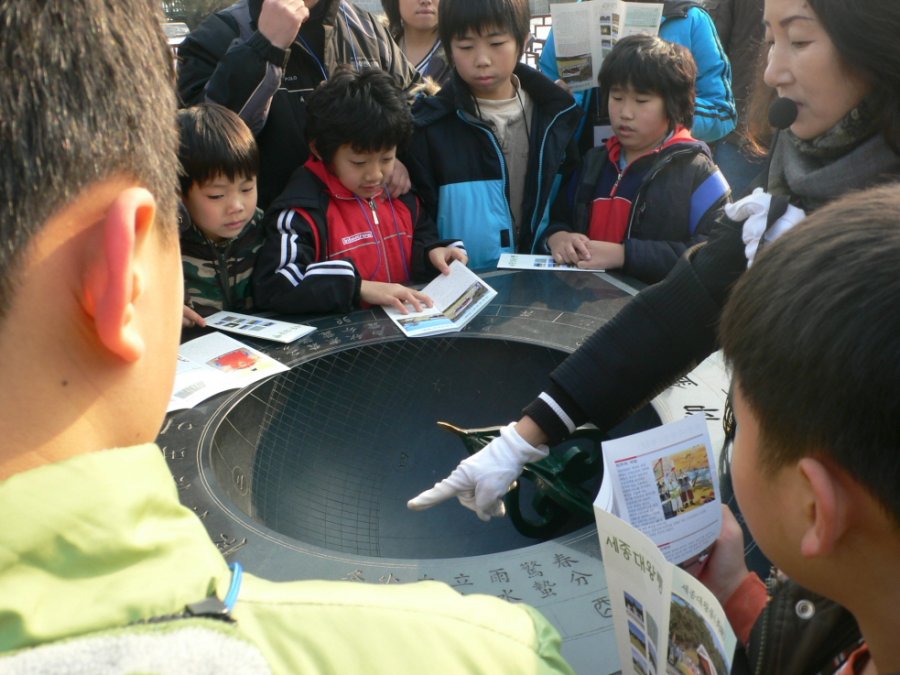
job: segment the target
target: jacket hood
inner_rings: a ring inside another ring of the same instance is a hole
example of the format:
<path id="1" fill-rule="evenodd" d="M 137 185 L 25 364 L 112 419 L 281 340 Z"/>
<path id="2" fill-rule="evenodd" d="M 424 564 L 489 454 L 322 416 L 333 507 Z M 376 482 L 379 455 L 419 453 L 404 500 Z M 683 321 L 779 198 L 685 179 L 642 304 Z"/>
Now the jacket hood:
<path id="1" fill-rule="evenodd" d="M 688 129 L 682 126 L 678 126 L 673 134 L 664 143 L 654 150 L 642 156 L 638 159 L 652 155 L 662 154 L 674 147 L 684 145 L 699 146 L 704 153 L 711 157 L 711 153 L 705 143 L 694 138 Z M 618 136 L 614 135 L 607 139 L 606 143 L 609 159 L 616 164 L 618 164 L 622 151 L 621 143 Z"/>

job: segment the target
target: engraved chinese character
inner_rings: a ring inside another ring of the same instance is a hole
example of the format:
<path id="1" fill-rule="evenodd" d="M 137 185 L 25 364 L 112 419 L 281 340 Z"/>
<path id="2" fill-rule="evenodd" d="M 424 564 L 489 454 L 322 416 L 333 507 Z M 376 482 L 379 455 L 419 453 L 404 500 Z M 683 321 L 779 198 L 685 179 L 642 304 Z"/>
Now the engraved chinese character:
<path id="1" fill-rule="evenodd" d="M 223 556 L 227 556 L 233 553 L 247 544 L 247 538 L 243 538 L 239 540 L 235 537 L 221 533 L 220 532 L 218 539 L 214 540 L 215 545 L 219 550 Z"/>
<path id="2" fill-rule="evenodd" d="M 574 564 L 580 562 L 572 558 L 568 555 L 564 554 L 554 554 L 554 562 L 558 568 L 570 568 Z"/>
<path id="3" fill-rule="evenodd" d="M 677 380 L 673 385 L 680 388 L 697 387 L 697 383 L 685 374 Z"/>
<path id="4" fill-rule="evenodd" d="M 535 561 L 527 561 L 520 564 L 520 566 L 527 574 L 529 578 L 533 578 L 537 576 L 543 576 L 543 572 L 538 569 L 541 565 Z"/>
<path id="5" fill-rule="evenodd" d="M 699 414 L 703 414 L 707 420 L 714 420 L 712 421 L 720 420 L 719 411 L 717 408 L 708 408 L 702 405 L 685 405 L 684 408 L 686 414 L 690 415 Z"/>
<path id="6" fill-rule="evenodd" d="M 454 577 L 454 583 L 452 584 L 454 587 L 467 586 L 473 586 L 472 582 L 470 580 L 470 576 L 462 573 Z"/>
<path id="7" fill-rule="evenodd" d="M 386 584 L 396 583 L 400 583 L 400 579 L 392 573 L 388 573 L 388 574 L 380 576 L 378 582 Z"/>
<path id="8" fill-rule="evenodd" d="M 348 581 L 365 582 L 365 579 L 363 571 L 359 569 L 355 569 L 347 574 L 343 579 Z"/>
<path id="9" fill-rule="evenodd" d="M 508 572 L 502 568 L 490 570 L 490 579 L 491 583 L 508 583 L 510 579 Z"/>
<path id="10" fill-rule="evenodd" d="M 533 584 L 533 588 L 541 594 L 541 598 L 544 599 L 552 596 L 556 596 L 556 592 L 553 590 L 557 584 L 548 580 L 543 580 L 541 581 L 537 581 Z"/>
<path id="11" fill-rule="evenodd" d="M 521 598 L 514 596 L 512 589 L 502 589 L 500 593 L 495 597 L 512 602 L 521 602 Z"/>
<path id="12" fill-rule="evenodd" d="M 592 604 L 594 611 L 604 618 L 609 618 L 612 613 L 610 601 L 608 596 L 602 596 L 595 599 Z"/>
<path id="13" fill-rule="evenodd" d="M 577 585 L 581 586 L 589 584 L 589 577 L 594 576 L 590 573 L 586 573 L 575 570 L 571 571 L 571 582 Z"/>

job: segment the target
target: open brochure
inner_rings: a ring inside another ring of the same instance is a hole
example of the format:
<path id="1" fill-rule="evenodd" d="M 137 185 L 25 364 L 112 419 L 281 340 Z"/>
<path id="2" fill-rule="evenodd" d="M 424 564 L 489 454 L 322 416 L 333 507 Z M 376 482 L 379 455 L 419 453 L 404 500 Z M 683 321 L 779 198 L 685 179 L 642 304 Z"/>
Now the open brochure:
<path id="1" fill-rule="evenodd" d="M 693 415 L 649 430 L 603 443 L 604 475 L 594 506 L 620 517 L 641 531 L 655 543 L 668 561 L 686 568 L 702 561 L 720 533 L 722 521 L 717 472 L 706 420 L 703 415 Z"/>
<path id="2" fill-rule="evenodd" d="M 228 311 L 219 311 L 205 318 L 207 326 L 227 332 L 284 343 L 290 343 L 313 332 L 317 329 L 313 326 Z"/>
<path id="3" fill-rule="evenodd" d="M 497 266 L 498 269 L 507 269 L 553 271 L 590 272 L 602 272 L 602 269 L 588 269 L 580 268 L 573 264 L 563 263 L 558 263 L 549 255 L 545 255 L 505 253 L 500 256 Z"/>
<path id="4" fill-rule="evenodd" d="M 228 390 L 241 388 L 271 375 L 289 370 L 287 366 L 227 335 L 214 332 L 182 344 L 179 350 L 175 381 L 167 412 L 191 408 L 214 395 Z"/>
<path id="5" fill-rule="evenodd" d="M 384 308 L 387 314 L 406 336 L 413 337 L 439 334 L 459 331 L 487 306 L 498 293 L 459 261 L 452 261 L 449 275 L 441 274 L 421 290 L 435 302 L 433 306 L 422 311 L 403 314 L 396 309 Z"/>
<path id="6" fill-rule="evenodd" d="M 597 86 L 597 80 L 602 62 L 618 39 L 633 34 L 658 34 L 662 15 L 663 3 L 625 2 L 621 0 L 589 0 L 585 2 L 550 4 L 558 70 L 561 79 L 567 83 L 571 91 L 581 91 Z"/>
<path id="7" fill-rule="evenodd" d="M 723 609 L 713 594 L 691 574 L 667 561 L 656 545 L 646 536 L 623 520 L 595 506 L 595 513 L 622 674 L 653 675 L 667 673 L 687 673 L 724 674 L 730 672 L 736 643 L 736 638 Z"/>

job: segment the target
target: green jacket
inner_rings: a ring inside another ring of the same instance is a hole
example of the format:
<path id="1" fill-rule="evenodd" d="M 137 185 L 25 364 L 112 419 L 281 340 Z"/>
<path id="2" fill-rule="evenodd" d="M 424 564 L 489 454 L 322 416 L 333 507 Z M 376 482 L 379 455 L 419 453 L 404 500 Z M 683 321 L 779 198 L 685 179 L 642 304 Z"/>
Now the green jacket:
<path id="1" fill-rule="evenodd" d="M 214 594 L 223 599 L 233 578 L 226 562 L 210 539 L 198 518 L 178 501 L 176 485 L 157 445 L 146 445 L 90 453 L 18 474 L 0 483 L 0 671 L 5 652 L 126 626 L 136 621 L 180 613 L 185 606 Z M 245 573 L 232 615 L 235 636 L 256 646 L 275 673 L 489 673 L 572 673 L 559 653 L 560 639 L 556 631 L 535 609 L 486 596 L 462 596 L 440 582 L 426 582 L 389 586 L 333 581 L 270 582 Z"/>
<path id="2" fill-rule="evenodd" d="M 258 251 L 263 244 L 263 232 L 261 224 L 263 212 L 257 208 L 254 217 L 234 239 L 216 243 L 207 238 L 191 221 L 184 210 L 181 215 L 180 236 L 182 262 L 184 277 L 186 302 L 204 317 L 221 310 L 241 312 L 253 311 L 251 279 Z"/>

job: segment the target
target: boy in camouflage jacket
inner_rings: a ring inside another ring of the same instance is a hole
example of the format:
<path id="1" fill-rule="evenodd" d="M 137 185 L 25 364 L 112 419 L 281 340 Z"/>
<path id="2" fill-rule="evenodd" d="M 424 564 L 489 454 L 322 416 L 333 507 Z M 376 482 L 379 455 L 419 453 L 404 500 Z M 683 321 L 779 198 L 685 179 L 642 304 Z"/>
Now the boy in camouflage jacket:
<path id="1" fill-rule="evenodd" d="M 178 124 L 181 136 L 179 155 L 182 171 L 180 176 L 182 204 L 180 229 L 181 251 L 185 285 L 186 319 L 194 318 L 190 308 L 203 317 L 220 310 L 248 311 L 253 309 L 250 282 L 255 260 L 262 241 L 260 223 L 263 212 L 256 207 L 257 197 L 256 180 L 259 168 L 259 152 L 252 132 L 234 112 L 216 104 L 201 104 L 178 112 Z"/>

